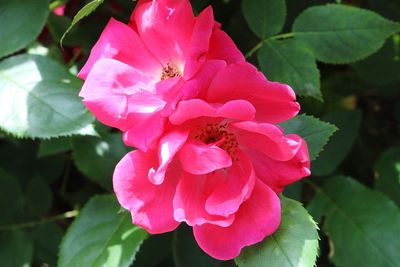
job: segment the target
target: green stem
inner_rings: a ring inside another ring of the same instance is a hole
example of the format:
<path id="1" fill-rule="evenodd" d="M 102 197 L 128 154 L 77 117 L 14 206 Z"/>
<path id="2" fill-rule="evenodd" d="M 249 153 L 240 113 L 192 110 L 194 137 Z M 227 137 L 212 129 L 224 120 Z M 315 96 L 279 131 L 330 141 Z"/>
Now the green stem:
<path id="1" fill-rule="evenodd" d="M 78 210 L 72 210 L 67 212 L 53 216 L 45 218 L 40 219 L 35 221 L 26 222 L 17 224 L 8 225 L 0 226 L 0 231 L 11 230 L 17 230 L 22 229 L 35 227 L 35 226 L 50 222 L 53 222 L 63 220 L 70 218 L 74 218 L 74 217 L 78 216 L 79 212 Z"/>
<path id="2" fill-rule="evenodd" d="M 293 32 L 288 32 L 290 33 L 285 33 L 276 35 L 269 38 L 267 38 L 271 40 L 284 39 L 291 38 L 295 35 L 294 34 Z"/>
<path id="3" fill-rule="evenodd" d="M 276 35 L 262 40 L 258 43 L 247 53 L 246 53 L 245 57 L 246 59 L 249 58 L 257 51 L 262 47 L 263 43 L 269 40 L 276 40 L 281 39 L 292 38 L 294 35 L 294 33 L 290 32 L 289 33 L 285 33 Z"/>

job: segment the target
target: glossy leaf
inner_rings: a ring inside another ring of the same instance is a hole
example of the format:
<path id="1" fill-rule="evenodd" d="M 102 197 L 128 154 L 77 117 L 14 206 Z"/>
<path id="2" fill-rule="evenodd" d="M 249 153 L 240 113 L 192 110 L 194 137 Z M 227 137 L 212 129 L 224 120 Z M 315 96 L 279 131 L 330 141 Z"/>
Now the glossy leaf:
<path id="1" fill-rule="evenodd" d="M 268 1 L 262 0 L 242 0 L 242 9 L 246 20 L 249 26 L 254 33 L 259 37 L 263 39 L 278 33 L 282 30 L 285 21 L 286 13 L 286 7 L 285 0 L 272 0 Z"/>
<path id="2" fill-rule="evenodd" d="M 319 73 L 314 56 L 310 50 L 300 42 L 293 40 L 286 40 L 280 41 L 266 40 L 258 53 L 258 61 L 263 72 L 268 78 L 270 80 L 288 84 L 294 89 L 297 95 L 304 96 L 310 96 L 322 101 L 320 89 L 320 78 Z"/>
<path id="3" fill-rule="evenodd" d="M 397 206 L 382 194 L 371 190 L 354 180 L 348 177 L 335 177 L 327 182 L 322 188 L 317 188 L 317 194 L 308 207 L 311 214 L 317 218 L 325 215 L 325 219 L 322 228 L 328 235 L 332 242 L 331 260 L 338 266 L 346 267 L 363 266 L 367 267 L 386 266 L 397 266 L 400 261 L 400 241 L 400 233 L 399 229 L 400 223 L 400 211 Z"/>
<path id="4" fill-rule="evenodd" d="M 315 6 L 308 9 L 301 14 L 294 22 L 293 29 L 296 38 L 305 42 L 312 50 L 317 59 L 323 62 L 330 63 L 348 63 L 357 61 L 377 51 L 384 43 L 387 37 L 400 30 L 400 24 L 390 21 L 371 11 L 343 5 L 332 4 L 321 6 Z"/>
<path id="5" fill-rule="evenodd" d="M 73 154 L 73 158 L 75 163 L 79 170 L 83 173 L 90 179 L 107 189 L 112 190 L 112 177 L 115 166 L 130 149 L 123 144 L 121 135 L 117 133 L 113 134 L 103 134 L 102 138 L 90 137 L 77 137 L 72 140 Z"/>
<path id="6" fill-rule="evenodd" d="M 282 221 L 278 231 L 260 243 L 244 249 L 236 261 L 240 267 L 272 267 L 279 266 L 302 267 L 310 267 L 315 265 L 318 251 L 318 238 L 317 225 L 304 207 L 299 202 L 283 197 L 281 202 L 282 204 Z"/>
<path id="7" fill-rule="evenodd" d="M 375 187 L 379 190 L 383 192 L 393 200 L 400 206 L 400 147 L 392 147 L 381 154 L 374 167 L 376 176 Z"/>
<path id="8" fill-rule="evenodd" d="M 95 196 L 86 204 L 78 216 L 69 228 L 61 243 L 58 264 L 59 267 L 78 267 L 85 266 L 90 267 L 107 266 L 129 267 L 135 256 L 135 255 L 143 241 L 148 235 L 144 230 L 132 224 L 129 212 L 120 212 L 120 207 L 115 198 L 112 196 L 104 195 L 106 196 Z"/>
<path id="9" fill-rule="evenodd" d="M 329 113 L 321 118 L 335 125 L 336 125 L 339 130 L 332 138 L 318 158 L 311 167 L 314 175 L 322 176 L 331 174 L 339 165 L 343 161 L 350 151 L 358 133 L 361 121 L 362 114 L 360 110 L 347 111 L 343 110 Z"/>
<path id="10" fill-rule="evenodd" d="M 294 133 L 299 135 L 307 141 L 308 147 L 310 155 L 310 159 L 312 160 L 316 159 L 321 151 L 323 151 L 324 147 L 328 142 L 329 138 L 336 132 L 337 128 L 332 124 L 322 121 L 311 116 L 304 115 L 300 115 L 292 119 L 281 124 L 285 131 L 285 134 Z"/>
<path id="11" fill-rule="evenodd" d="M 22 49 L 29 45 L 39 34 L 44 26 L 49 12 L 48 1 L 28 0 L 1 0 L 0 3 L 0 58 L 9 55 Z"/>
<path id="12" fill-rule="evenodd" d="M 20 55 L 5 60 L 0 63 L 0 128 L 18 137 L 33 137 L 45 138 L 77 134 L 95 134 L 94 130 L 91 124 L 93 119 L 88 110 L 84 107 L 78 95 L 78 91 L 82 83 L 71 75 L 59 64 L 45 57 L 34 55 Z"/>

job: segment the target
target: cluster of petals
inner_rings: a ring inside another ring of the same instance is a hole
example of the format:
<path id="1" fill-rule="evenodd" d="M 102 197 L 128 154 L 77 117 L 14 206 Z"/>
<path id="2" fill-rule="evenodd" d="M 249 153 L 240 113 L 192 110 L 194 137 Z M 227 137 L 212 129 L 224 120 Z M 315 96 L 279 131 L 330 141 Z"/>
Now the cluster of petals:
<path id="1" fill-rule="evenodd" d="M 128 25 L 111 19 L 94 47 L 88 60 L 78 76 L 86 80 L 80 94 L 89 110 L 103 123 L 121 130 L 125 144 L 138 148 L 125 156 L 116 167 L 113 180 L 115 193 L 121 205 L 131 212 L 134 223 L 154 234 L 172 231 L 183 221 L 192 227 L 196 241 L 205 252 L 217 259 L 226 260 L 238 256 L 242 248 L 259 242 L 276 231 L 280 223 L 281 213 L 279 195 L 285 186 L 309 175 L 310 163 L 306 141 L 294 134 L 285 135 L 279 123 L 294 117 L 300 111 L 293 89 L 286 85 L 269 81 L 253 66 L 245 61 L 243 56 L 232 41 L 214 20 L 211 7 L 207 8 L 195 18 L 188 0 L 143 0 L 138 2 Z"/>

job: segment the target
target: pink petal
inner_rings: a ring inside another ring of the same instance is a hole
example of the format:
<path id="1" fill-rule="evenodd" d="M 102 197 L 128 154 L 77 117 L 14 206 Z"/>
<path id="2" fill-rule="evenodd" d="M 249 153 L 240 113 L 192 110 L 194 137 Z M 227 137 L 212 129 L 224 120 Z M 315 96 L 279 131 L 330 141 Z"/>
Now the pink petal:
<path id="1" fill-rule="evenodd" d="M 244 62 L 229 65 L 218 73 L 210 84 L 206 101 L 213 103 L 224 103 L 231 100 L 240 99 L 249 101 L 257 110 L 255 119 L 261 122 L 278 123 L 294 117 L 298 112 L 300 108 L 293 91 L 288 85 L 268 81 L 252 64 Z"/>
<path id="2" fill-rule="evenodd" d="M 142 227 L 152 234 L 168 232 L 173 230 L 180 224 L 173 217 L 173 208 L 172 204 L 177 182 L 178 169 L 174 170 L 174 175 L 170 175 L 166 181 L 161 185 L 155 185 L 150 182 L 147 176 L 149 169 L 156 164 L 156 152 L 145 153 L 137 150 L 127 154 L 117 165 L 113 177 L 113 184 L 116 195 L 121 206 L 129 210 L 132 215 L 133 223 Z"/>
<path id="3" fill-rule="evenodd" d="M 214 179 L 218 179 L 224 182 L 215 187 L 213 191 L 207 199 L 205 207 L 208 213 L 216 215 L 228 216 L 236 212 L 244 201 L 248 199 L 254 187 L 255 181 L 255 177 L 252 164 L 248 158 L 242 153 L 238 151 L 236 160 L 231 167 L 225 170 L 217 172 Z"/>
<path id="4" fill-rule="evenodd" d="M 176 154 L 182 147 L 186 141 L 188 136 L 188 132 L 172 131 L 167 134 L 160 140 L 159 145 L 159 149 L 158 153 L 159 161 L 160 162 L 159 166 L 156 170 L 152 168 L 149 172 L 149 178 L 151 182 L 155 184 L 160 184 L 164 182 L 165 174 L 171 162 Z"/>
<path id="5" fill-rule="evenodd" d="M 232 166 L 232 160 L 229 154 L 224 150 L 213 144 L 204 144 L 200 142 L 194 143 L 188 143 L 183 146 L 179 153 L 179 155 L 183 170 L 189 173 L 198 175 L 202 174 L 206 174 L 222 168 L 226 168 Z"/>
<path id="6" fill-rule="evenodd" d="M 99 39 L 92 49 L 88 60 L 78 75 L 80 78 L 85 79 L 95 63 L 102 58 L 112 58 L 127 64 L 141 70 L 141 71 L 152 75 L 158 75 L 161 67 L 160 63 L 155 60 L 154 58 L 145 47 L 137 34 L 127 25 L 112 18 L 111 18 L 102 33 Z"/>
<path id="7" fill-rule="evenodd" d="M 160 0 L 151 2 L 143 1 L 139 2 L 131 16 L 131 23 L 133 28 L 137 30 L 142 40 L 146 46 L 162 65 L 169 63 L 174 64 L 180 64 L 183 60 L 183 52 L 189 43 L 195 20 L 189 1 L 169 0 Z"/>
<path id="8" fill-rule="evenodd" d="M 204 96 L 210 84 L 216 73 L 222 69 L 226 66 L 225 62 L 221 60 L 208 60 L 202 65 L 198 71 L 195 76 L 185 82 L 179 89 L 175 96 L 176 100 L 184 100 L 196 98 L 200 98 Z"/>
<path id="9" fill-rule="evenodd" d="M 287 135 L 287 137 L 297 141 L 301 144 L 295 156 L 291 159 L 287 161 L 280 161 L 274 160 L 257 150 L 250 150 L 249 155 L 251 156 L 255 171 L 258 177 L 278 194 L 283 191 L 284 187 L 300 179 L 310 175 L 310 160 L 306 143 L 303 139 L 296 135 Z"/>
<path id="10" fill-rule="evenodd" d="M 174 209 L 174 218 L 178 221 L 184 221 L 191 226 L 196 225 L 200 225 L 206 223 L 210 223 L 222 226 L 229 226 L 233 221 L 235 215 L 227 216 L 227 217 L 212 215 L 205 210 L 205 204 L 206 200 L 213 190 L 221 181 L 217 179 L 219 176 L 215 175 L 215 173 L 211 173 L 206 175 L 194 175 L 184 172 L 180 178 L 173 201 Z"/>
<path id="11" fill-rule="evenodd" d="M 88 108 L 94 115 L 98 119 L 104 124 L 124 130 L 130 127 L 127 115 L 129 110 L 135 105 L 136 112 L 145 113 L 153 112 L 162 109 L 165 104 L 163 100 L 151 95 L 151 91 L 153 91 L 154 86 L 151 82 L 151 77 L 121 62 L 111 59 L 99 59 L 93 67 L 84 84 L 79 95 L 84 98 L 84 102 Z"/>
<path id="12" fill-rule="evenodd" d="M 276 231 L 279 226 L 281 217 L 280 210 L 280 202 L 278 197 L 271 189 L 261 182 L 257 181 L 252 194 L 250 198 L 240 206 L 239 210 L 235 215 L 235 219 L 231 226 L 225 227 L 209 224 L 205 224 L 193 227 L 194 235 L 196 240 L 199 245 L 206 253 L 215 258 L 221 260 L 227 260 L 232 259 L 238 256 L 242 248 L 259 242 Z"/>
<path id="13" fill-rule="evenodd" d="M 197 98 L 197 96 L 204 95 L 212 79 L 218 71 L 226 65 L 224 61 L 216 60 L 209 60 L 203 64 L 197 73 L 191 80 L 185 81 L 181 78 L 173 86 L 165 87 L 167 90 L 162 91 L 163 97 L 168 103 L 166 108 L 163 113 L 167 116 L 173 113 L 179 101 L 189 99 Z M 159 88 L 160 82 L 156 84 L 157 92 L 161 91 Z M 163 81 L 166 82 L 177 78 L 171 78 Z"/>
<path id="14" fill-rule="evenodd" d="M 130 128 L 126 129 L 123 134 L 123 140 L 126 145 L 134 147 L 146 152 L 147 150 L 155 148 L 160 137 L 163 133 L 166 120 L 162 115 L 162 111 L 154 111 L 156 112 L 144 113 L 133 113 L 129 114 Z"/>
<path id="15" fill-rule="evenodd" d="M 209 48 L 207 55 L 207 59 L 220 59 L 226 61 L 227 64 L 230 64 L 238 62 L 244 62 L 245 60 L 243 55 L 232 40 L 224 31 L 220 30 L 215 30 L 211 36 Z"/>
<path id="16" fill-rule="evenodd" d="M 186 60 L 185 65 L 184 78 L 189 79 L 195 75 L 201 65 L 205 62 L 206 58 L 206 54 L 209 48 L 209 44 L 212 31 L 214 25 L 214 21 L 213 12 L 211 6 L 209 6 L 200 13 L 196 20 L 190 42 L 186 51 L 185 52 L 185 58 Z"/>
<path id="17" fill-rule="evenodd" d="M 253 106 L 247 101 L 243 100 L 236 100 L 230 101 L 222 105 L 212 105 L 200 99 L 190 99 L 192 100 L 181 101 L 178 105 L 176 110 L 169 118 L 170 122 L 177 125 L 189 120 L 201 117 L 208 117 L 217 118 L 217 117 L 233 119 L 238 120 L 250 120 L 254 118 L 255 111 Z"/>
<path id="18" fill-rule="evenodd" d="M 239 122 L 231 124 L 232 131 L 234 131 L 238 142 L 243 149 L 250 148 L 258 150 L 273 159 L 282 161 L 292 159 L 295 155 L 300 147 L 301 143 L 297 141 L 285 136 L 282 130 L 277 126 L 272 124 L 251 122 L 250 120 L 245 122 Z"/>

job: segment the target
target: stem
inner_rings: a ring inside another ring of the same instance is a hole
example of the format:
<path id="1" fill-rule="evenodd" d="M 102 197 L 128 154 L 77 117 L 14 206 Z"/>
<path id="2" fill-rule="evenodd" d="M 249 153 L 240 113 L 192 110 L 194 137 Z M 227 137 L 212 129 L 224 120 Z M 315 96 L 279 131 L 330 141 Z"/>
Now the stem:
<path id="1" fill-rule="evenodd" d="M 67 64 L 67 67 L 70 68 L 76 61 L 82 53 L 82 50 L 77 50 L 79 51 L 75 53 Z"/>
<path id="2" fill-rule="evenodd" d="M 263 40 L 256 45 L 247 53 L 246 52 L 245 58 L 247 59 L 251 57 L 258 49 L 260 49 L 264 42 L 264 40 Z"/>
<path id="3" fill-rule="evenodd" d="M 288 32 L 290 33 L 285 33 L 276 35 L 269 38 L 267 38 L 271 40 L 284 39 L 291 38 L 295 35 L 294 34 L 293 32 Z"/>
<path id="4" fill-rule="evenodd" d="M 70 218 L 74 218 L 74 217 L 78 216 L 79 212 L 78 210 L 72 210 L 67 212 L 53 216 L 45 218 L 40 219 L 35 221 L 26 222 L 17 224 L 8 225 L 0 226 L 0 231 L 11 230 L 16 230 L 20 229 L 31 228 L 45 223 L 58 221 L 63 220 Z"/>
<path id="5" fill-rule="evenodd" d="M 251 57 L 254 53 L 262 47 L 263 43 L 269 40 L 274 40 L 290 38 L 294 36 L 294 33 L 292 32 L 288 32 L 290 33 L 285 33 L 281 34 L 266 38 L 262 40 L 257 44 L 247 53 L 246 52 L 245 58 L 247 59 Z"/>

